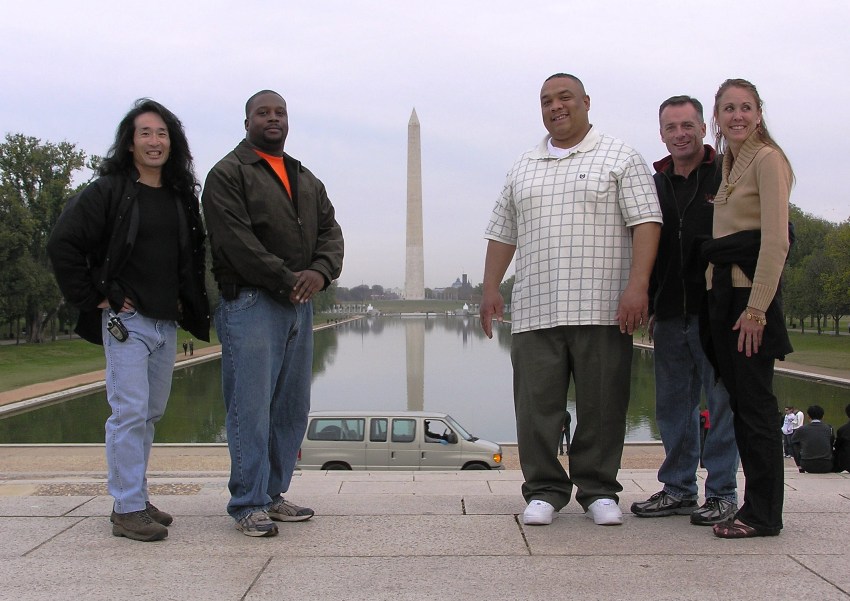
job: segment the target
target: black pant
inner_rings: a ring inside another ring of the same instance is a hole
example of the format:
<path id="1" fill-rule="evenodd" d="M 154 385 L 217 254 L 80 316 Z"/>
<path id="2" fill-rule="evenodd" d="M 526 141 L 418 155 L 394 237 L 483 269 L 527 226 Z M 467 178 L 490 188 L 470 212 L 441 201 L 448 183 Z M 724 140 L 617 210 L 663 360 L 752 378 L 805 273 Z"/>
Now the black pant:
<path id="1" fill-rule="evenodd" d="M 723 320 L 712 319 L 710 325 L 718 372 L 730 395 L 730 405 L 734 414 L 734 429 L 742 466 L 745 476 L 744 502 L 737 514 L 738 519 L 751 527 L 770 533 L 778 533 L 782 528 L 782 512 L 784 497 L 784 469 L 781 425 L 782 419 L 777 400 L 772 390 L 774 358 L 763 352 L 747 357 L 745 353 L 737 350 L 739 332 L 731 329 L 746 307 L 750 292 L 749 288 L 735 288 L 729 315 Z"/>

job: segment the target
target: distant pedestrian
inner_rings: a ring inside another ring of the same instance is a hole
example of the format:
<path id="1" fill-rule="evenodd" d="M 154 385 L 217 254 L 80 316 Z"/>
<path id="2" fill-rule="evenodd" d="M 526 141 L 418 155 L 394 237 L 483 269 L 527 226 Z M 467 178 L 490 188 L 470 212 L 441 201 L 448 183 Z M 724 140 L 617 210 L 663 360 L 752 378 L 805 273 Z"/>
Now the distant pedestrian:
<path id="1" fill-rule="evenodd" d="M 781 428 L 783 436 L 783 449 L 785 458 L 791 458 L 793 455 L 793 448 L 791 443 L 791 439 L 795 429 L 795 425 L 797 422 L 797 417 L 794 411 L 794 408 L 790 406 L 786 406 L 783 420 L 783 424 Z"/>
<path id="2" fill-rule="evenodd" d="M 182 344 L 184 355 L 185 357 L 187 354 L 188 344 L 185 340 Z"/>
<path id="3" fill-rule="evenodd" d="M 571 418 L 572 417 L 568 409 L 565 413 L 564 421 L 562 425 L 559 443 L 559 454 L 562 455 L 569 454 L 570 448 L 570 438 Z"/>
<path id="4" fill-rule="evenodd" d="M 700 418 L 699 422 L 700 426 L 700 468 L 705 468 L 703 458 L 704 454 L 705 442 L 711 426 L 709 410 L 705 408 L 700 411 Z"/>
<path id="5" fill-rule="evenodd" d="M 192 339 L 191 338 L 188 342 L 189 354 L 191 356 L 193 356 L 194 350 L 194 344 Z"/>

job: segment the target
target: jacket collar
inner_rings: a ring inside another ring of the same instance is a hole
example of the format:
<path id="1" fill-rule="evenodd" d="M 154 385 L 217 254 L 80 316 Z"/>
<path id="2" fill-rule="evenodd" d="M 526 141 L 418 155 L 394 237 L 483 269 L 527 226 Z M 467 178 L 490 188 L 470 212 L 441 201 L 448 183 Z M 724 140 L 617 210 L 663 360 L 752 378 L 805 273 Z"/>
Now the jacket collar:
<path id="1" fill-rule="evenodd" d="M 653 163 L 653 166 L 658 173 L 672 173 L 673 163 L 671 154 L 664 158 Z M 715 160 L 717 155 L 715 149 L 711 146 L 707 144 L 704 144 L 704 157 L 701 166 L 712 164 Z"/>
<path id="2" fill-rule="evenodd" d="M 263 160 L 254 150 L 254 148 L 248 143 L 246 139 L 242 139 L 233 151 L 242 164 L 253 164 Z M 299 170 L 301 167 L 300 162 L 284 152 L 283 157 L 285 163 L 294 163 Z"/>

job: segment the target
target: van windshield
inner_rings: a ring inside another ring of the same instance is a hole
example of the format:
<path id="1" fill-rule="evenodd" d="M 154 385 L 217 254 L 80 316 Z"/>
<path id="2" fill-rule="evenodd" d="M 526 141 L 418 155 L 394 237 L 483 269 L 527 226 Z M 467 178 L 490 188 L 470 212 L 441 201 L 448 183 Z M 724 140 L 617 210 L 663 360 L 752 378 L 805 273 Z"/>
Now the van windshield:
<path id="1" fill-rule="evenodd" d="M 450 416 L 446 414 L 446 420 L 452 428 L 456 431 L 459 436 L 464 439 L 471 442 L 478 440 L 478 437 L 473 436 L 469 433 L 455 420 Z"/>

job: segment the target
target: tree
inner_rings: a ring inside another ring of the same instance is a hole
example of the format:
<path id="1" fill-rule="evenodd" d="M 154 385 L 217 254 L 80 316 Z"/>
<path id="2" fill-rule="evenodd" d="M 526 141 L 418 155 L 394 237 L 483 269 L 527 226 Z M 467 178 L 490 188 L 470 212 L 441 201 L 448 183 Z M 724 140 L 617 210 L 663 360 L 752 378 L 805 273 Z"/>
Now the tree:
<path id="1" fill-rule="evenodd" d="M 314 295 L 312 300 L 314 313 L 318 313 L 327 311 L 333 307 L 336 303 L 336 293 L 338 286 L 337 282 L 334 280 L 328 288 Z"/>
<path id="2" fill-rule="evenodd" d="M 0 296 L 5 319 L 24 316 L 28 342 L 43 342 L 45 327 L 59 311 L 62 299 L 50 269 L 46 249 L 46 243 L 67 198 L 73 194 L 72 180 L 75 173 L 85 166 L 85 153 L 76 149 L 75 145 L 67 142 L 56 144 L 20 134 L 7 134 L 4 143 L 0 144 Z"/>
<path id="3" fill-rule="evenodd" d="M 506 304 L 510 304 L 512 300 L 512 293 L 515 281 L 515 275 L 512 275 L 506 280 L 502 282 L 499 287 L 499 291 L 503 299 Z"/>
<path id="4" fill-rule="evenodd" d="M 823 275 L 824 304 L 826 313 L 833 319 L 835 335 L 839 335 L 839 319 L 850 311 L 850 261 L 850 219 L 830 232 L 827 237 L 825 255 L 829 262 L 829 271 Z"/>

